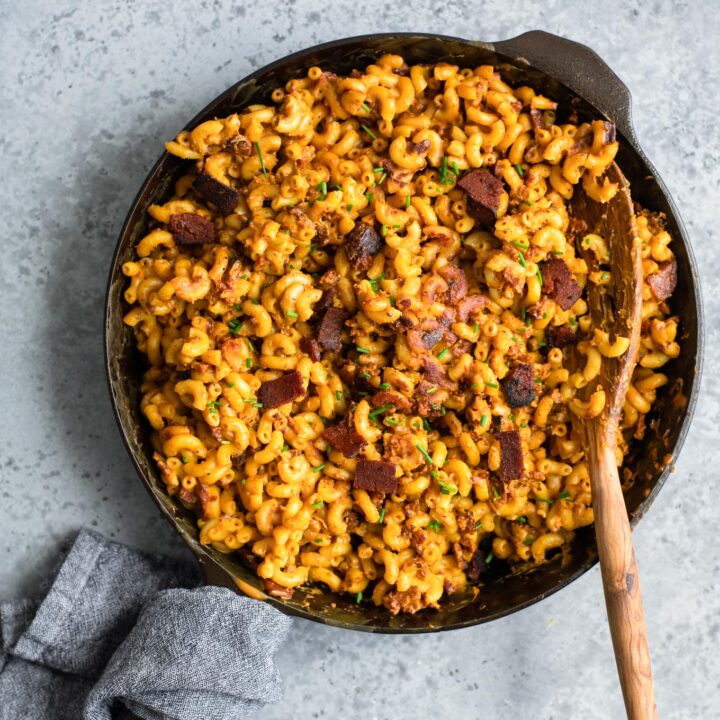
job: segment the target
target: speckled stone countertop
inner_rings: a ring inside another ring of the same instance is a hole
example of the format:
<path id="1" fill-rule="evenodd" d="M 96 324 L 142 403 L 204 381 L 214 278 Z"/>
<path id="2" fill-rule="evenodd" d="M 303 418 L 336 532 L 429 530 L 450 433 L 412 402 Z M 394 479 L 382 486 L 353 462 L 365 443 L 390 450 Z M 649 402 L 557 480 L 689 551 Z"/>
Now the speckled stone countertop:
<path id="1" fill-rule="evenodd" d="M 412 4 L 346 0 L 244 3 L 219 0 L 73 3 L 66 0 L 3 2 L 0 18 L 0 146 L 4 166 L 0 298 L 2 412 L 0 416 L 0 599 L 37 592 L 57 558 L 59 546 L 86 524 L 121 542 L 178 555 L 186 551 L 137 481 L 112 417 L 102 367 L 102 310 L 106 277 L 115 241 L 129 203 L 168 138 L 211 99 L 246 73 L 299 48 L 347 35 L 413 29 L 496 41 L 539 27 L 589 44 L 616 70 L 633 92 L 637 134 L 681 209 L 704 275 L 707 328 L 706 378 L 692 431 L 676 469 L 635 534 L 661 717 L 683 720 L 720 717 L 720 553 L 716 494 L 720 472 L 720 366 L 720 286 L 717 269 L 717 195 L 720 184 L 720 109 L 717 17 L 712 3 L 613 0 L 597 3 L 486 0 L 480 4 L 416 0 Z M 285 701 L 256 715 L 262 720 L 329 718 L 365 720 L 414 717 L 583 719 L 620 718 L 622 709 L 605 616 L 599 573 L 596 569 L 547 601 L 488 626 L 422 637 L 394 637 L 354 634 L 298 620 L 278 659 L 285 682 Z"/>

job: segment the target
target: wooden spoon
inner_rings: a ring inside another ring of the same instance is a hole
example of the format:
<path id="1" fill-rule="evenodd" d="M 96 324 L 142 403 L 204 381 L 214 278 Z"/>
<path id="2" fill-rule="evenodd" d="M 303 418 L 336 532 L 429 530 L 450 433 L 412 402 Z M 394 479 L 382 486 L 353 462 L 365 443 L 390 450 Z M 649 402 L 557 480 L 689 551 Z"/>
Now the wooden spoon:
<path id="1" fill-rule="evenodd" d="M 573 414 L 573 422 L 584 438 L 593 498 L 595 529 L 608 617 L 618 671 L 628 719 L 645 720 L 657 718 L 652 675 L 638 572 L 627 513 L 616 462 L 616 435 L 627 391 L 637 360 L 640 339 L 642 276 L 640 246 L 628 182 L 614 162 L 605 175 L 609 181 L 618 184 L 619 190 L 612 200 L 604 204 L 593 201 L 580 186 L 576 187 L 570 206 L 570 215 L 587 224 L 587 229 L 577 233 L 578 254 L 586 260 L 589 271 L 600 270 L 594 251 L 582 246 L 582 238 L 590 232 L 605 238 L 610 255 L 609 283 L 603 286 L 588 282 L 587 289 L 589 311 L 594 327 L 608 332 L 612 343 L 617 335 L 630 339 L 628 350 L 618 358 L 603 358 L 599 377 L 577 392 L 578 398 L 587 401 L 599 385 L 606 393 L 605 407 L 597 417 L 580 419 Z M 576 354 L 569 362 L 577 367 L 584 365 L 585 359 Z"/>

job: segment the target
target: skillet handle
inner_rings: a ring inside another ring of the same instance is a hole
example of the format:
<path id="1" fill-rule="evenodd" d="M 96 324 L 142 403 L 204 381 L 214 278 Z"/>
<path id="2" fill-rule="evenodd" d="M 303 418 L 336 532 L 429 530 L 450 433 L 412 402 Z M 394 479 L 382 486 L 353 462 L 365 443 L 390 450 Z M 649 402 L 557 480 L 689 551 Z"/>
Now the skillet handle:
<path id="1" fill-rule="evenodd" d="M 639 151 L 639 146 L 632 120 L 631 95 L 628 88 L 598 54 L 583 44 L 543 31 L 530 31 L 510 39 L 492 43 L 492 47 L 498 52 L 524 64 L 528 64 L 558 80 L 602 112 L 616 123 L 618 131 Z"/>

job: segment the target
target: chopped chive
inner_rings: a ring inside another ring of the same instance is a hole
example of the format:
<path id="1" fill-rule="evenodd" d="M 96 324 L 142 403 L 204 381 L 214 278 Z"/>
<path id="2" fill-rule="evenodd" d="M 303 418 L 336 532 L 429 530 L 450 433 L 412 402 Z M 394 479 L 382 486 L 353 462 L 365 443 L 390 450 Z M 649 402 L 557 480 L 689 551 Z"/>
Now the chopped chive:
<path id="1" fill-rule="evenodd" d="M 264 176 L 267 177 L 267 172 L 263 156 L 260 147 L 259 142 L 256 141 L 254 144 L 255 146 L 256 152 L 260 161 L 262 171 Z"/>
<path id="2" fill-rule="evenodd" d="M 226 382 L 226 386 L 230 388 L 234 388 L 235 386 L 235 384 L 231 382 L 227 381 Z"/>
<path id="3" fill-rule="evenodd" d="M 457 490 L 456 486 L 446 483 L 440 480 L 438 484 L 442 494 L 447 495 L 452 495 L 457 494 Z"/>
<path id="4" fill-rule="evenodd" d="M 377 173 L 378 172 L 382 173 L 384 172 L 384 168 L 382 167 L 376 167 L 378 168 L 373 168 L 373 172 Z"/>
<path id="5" fill-rule="evenodd" d="M 405 207 L 406 209 L 410 207 L 411 201 L 411 196 L 408 194 L 405 199 Z"/>
<path id="6" fill-rule="evenodd" d="M 432 428 L 429 422 L 426 418 L 422 418 L 422 424 L 425 430 L 431 433 L 432 429 Z"/>
<path id="7" fill-rule="evenodd" d="M 355 599 L 355 601 L 358 605 L 362 602 L 363 598 L 363 593 L 364 592 L 360 591 L 356 594 Z"/>
<path id="8" fill-rule="evenodd" d="M 526 422 L 522 422 L 524 423 L 520 423 L 520 427 L 522 428 L 526 428 L 528 427 L 528 423 Z"/>
<path id="9" fill-rule="evenodd" d="M 335 394 L 336 398 L 336 400 L 340 401 L 343 398 L 342 393 L 340 390 L 336 390 Z"/>
<path id="10" fill-rule="evenodd" d="M 356 349 L 358 353 L 365 354 L 369 354 L 370 352 L 370 350 L 362 347 L 356 346 Z"/>
<path id="11" fill-rule="evenodd" d="M 260 301 L 256 299 L 252 300 L 251 299 L 251 303 L 255 305 L 260 305 Z"/>
<path id="12" fill-rule="evenodd" d="M 416 443 L 416 447 L 424 457 L 429 464 L 432 465 L 433 463 L 432 457 L 429 454 L 426 449 L 422 447 L 421 443 Z"/>
<path id="13" fill-rule="evenodd" d="M 264 407 L 263 403 L 259 402 L 253 402 L 252 405 L 253 408 L 258 408 L 262 409 Z"/>
<path id="14" fill-rule="evenodd" d="M 459 175 L 460 174 L 460 170 L 458 166 L 456 161 L 454 161 L 451 163 L 452 169 L 455 175 Z"/>
<path id="15" fill-rule="evenodd" d="M 532 206 L 533 203 L 528 201 L 523 201 L 523 204 L 527 206 Z"/>
<path id="16" fill-rule="evenodd" d="M 378 139 L 376 134 L 372 131 L 365 125 L 361 123 L 361 128 L 367 132 L 370 137 L 374 140 Z"/>
<path id="17" fill-rule="evenodd" d="M 243 320 L 235 319 L 228 322 L 227 324 L 231 334 L 236 335 L 239 333 L 243 324 Z"/>
<path id="18" fill-rule="evenodd" d="M 250 358 L 246 358 L 245 364 L 247 369 L 251 369 L 252 367 L 252 361 Z"/>
<path id="19" fill-rule="evenodd" d="M 391 295 L 389 298 L 391 305 L 391 306 L 395 307 L 396 303 L 396 299 L 395 297 Z"/>
<path id="20" fill-rule="evenodd" d="M 480 421 L 480 426 L 484 428 L 486 426 L 488 418 L 487 419 L 487 415 L 483 414 Z"/>
<path id="21" fill-rule="evenodd" d="M 369 417 L 373 418 L 380 414 L 384 413 L 385 412 L 393 407 L 391 404 L 387 404 L 382 406 L 381 407 L 374 410 L 369 413 Z"/>
<path id="22" fill-rule="evenodd" d="M 518 252 L 518 261 L 521 265 L 524 268 L 528 267 L 527 266 L 526 260 L 522 252 Z"/>
<path id="23" fill-rule="evenodd" d="M 498 492 L 497 488 L 493 487 L 492 490 L 493 497 L 494 499 L 498 499 L 501 497 L 499 492 Z"/>
<path id="24" fill-rule="evenodd" d="M 521 250 L 526 250 L 530 247 L 529 246 L 525 244 L 518 241 L 513 241 L 513 245 Z"/>
<path id="25" fill-rule="evenodd" d="M 447 348 L 443 348 L 440 352 L 437 357 L 439 359 L 441 359 L 447 355 L 448 351 L 448 349 Z"/>
<path id="26" fill-rule="evenodd" d="M 543 281 L 541 272 L 539 266 L 536 271 L 536 275 L 539 283 L 542 288 L 543 285 Z"/>
<path id="27" fill-rule="evenodd" d="M 349 212 L 352 211 L 352 210 L 354 206 L 353 204 L 349 204 L 346 206 L 346 210 Z"/>
<path id="28" fill-rule="evenodd" d="M 519 516 L 516 521 L 521 524 L 523 524 L 527 523 L 527 517 L 523 516 Z"/>
<path id="29" fill-rule="evenodd" d="M 497 389 L 499 384 L 487 382 L 485 384 L 486 387 L 494 388 L 492 389 Z"/>
<path id="30" fill-rule="evenodd" d="M 368 380 L 369 380 L 371 376 L 369 372 L 365 371 L 363 371 L 362 375 L 361 375 L 363 379 Z"/>
<path id="31" fill-rule="evenodd" d="M 574 327 L 577 325 L 577 319 L 573 317 L 569 319 L 569 324 Z"/>
<path id="32" fill-rule="evenodd" d="M 315 542 L 317 544 L 322 544 L 323 542 L 324 541 L 320 538 L 316 538 L 312 541 Z"/>
<path id="33" fill-rule="evenodd" d="M 511 422 L 515 422 L 515 417 L 513 413 L 510 413 L 509 416 L 508 416 Z"/>
<path id="34" fill-rule="evenodd" d="M 567 499 L 571 497 L 570 492 L 566 490 L 564 490 L 558 495 L 559 499 Z"/>
<path id="35" fill-rule="evenodd" d="M 551 253 L 556 255 L 563 256 L 564 254 L 564 250 L 552 250 Z"/>
<path id="36" fill-rule="evenodd" d="M 386 510 L 384 506 L 380 511 L 379 516 L 378 523 L 381 524 L 383 523 Z"/>
<path id="37" fill-rule="evenodd" d="M 299 318 L 298 313 L 297 313 L 293 311 L 289 311 L 286 313 L 287 317 L 294 318 Z"/>
<path id="38" fill-rule="evenodd" d="M 475 333 L 479 332 L 479 324 L 477 323 L 475 323 L 473 327 L 473 333 Z"/>
<path id="39" fill-rule="evenodd" d="M 478 522 L 477 522 L 474 528 L 476 530 L 477 530 L 481 529 L 482 525 L 482 522 L 480 521 Z"/>
<path id="40" fill-rule="evenodd" d="M 370 113 L 371 111 L 371 109 L 369 105 L 365 102 L 364 102 L 362 103 L 361 104 L 361 108 L 366 112 Z"/>
<path id="41" fill-rule="evenodd" d="M 387 231 L 387 227 L 384 223 L 381 227 L 381 235 L 384 237 L 386 237 Z"/>
<path id="42" fill-rule="evenodd" d="M 324 504 L 322 500 L 319 501 L 312 504 L 313 509 L 314 508 L 317 509 L 321 508 Z"/>
<path id="43" fill-rule="evenodd" d="M 535 498 L 536 502 L 541 502 L 552 505 L 554 501 L 552 499 L 544 498 Z"/>
<path id="44" fill-rule="evenodd" d="M 519 163 L 515 165 L 515 168 L 519 176 L 520 174 L 521 178 L 524 174 L 524 172 L 520 164 Z"/>
<path id="45" fill-rule="evenodd" d="M 427 528 L 432 530 L 435 532 L 439 533 L 443 527 L 441 522 L 439 521 L 434 519 L 428 524 Z"/>
<path id="46" fill-rule="evenodd" d="M 395 419 L 391 418 L 385 418 L 385 423 L 392 426 L 396 426 L 399 425 L 399 421 Z"/>
<path id="47" fill-rule="evenodd" d="M 372 202 L 374 198 L 374 194 L 368 191 L 366 191 L 365 196 L 368 201 L 368 202 Z"/>
<path id="48" fill-rule="evenodd" d="M 317 185 L 316 188 L 320 193 L 320 195 L 317 200 L 321 201 L 326 199 L 327 195 L 327 185 L 326 181 L 323 181 Z"/>
<path id="49" fill-rule="evenodd" d="M 486 555 L 485 559 L 485 563 L 487 564 L 491 563 L 494 558 L 494 556 L 492 550 Z"/>
<path id="50" fill-rule="evenodd" d="M 181 455 L 180 460 L 182 464 L 187 464 L 185 463 L 189 462 L 188 458 L 184 457 L 186 456 L 182 456 Z"/>
<path id="51" fill-rule="evenodd" d="M 319 473 L 325 466 L 325 464 L 321 464 L 313 469 L 313 473 Z"/>
<path id="52" fill-rule="evenodd" d="M 521 319 L 524 321 L 526 318 L 526 309 L 524 305 L 521 309 Z"/>
<path id="53" fill-rule="evenodd" d="M 440 476 L 439 475 L 436 470 L 431 470 L 431 476 L 435 479 L 436 479 Z"/>
<path id="54" fill-rule="evenodd" d="M 384 390 L 388 389 L 390 387 L 389 383 L 385 382 L 384 382 L 380 384 L 380 388 Z"/>
<path id="55" fill-rule="evenodd" d="M 608 279 L 609 273 L 606 271 L 602 273 L 601 277 L 601 281 L 604 281 Z"/>
<path id="56" fill-rule="evenodd" d="M 285 443 L 282 447 L 280 452 L 282 453 L 287 451 L 288 449 L 289 451 L 289 446 L 286 444 Z"/>

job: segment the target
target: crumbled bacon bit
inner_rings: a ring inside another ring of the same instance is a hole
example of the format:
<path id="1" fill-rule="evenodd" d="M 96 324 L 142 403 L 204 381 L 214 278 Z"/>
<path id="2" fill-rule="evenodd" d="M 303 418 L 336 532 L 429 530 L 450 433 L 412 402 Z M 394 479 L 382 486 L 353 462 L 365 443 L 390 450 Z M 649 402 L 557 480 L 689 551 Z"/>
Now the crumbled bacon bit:
<path id="1" fill-rule="evenodd" d="M 478 314 L 478 313 L 489 306 L 489 299 L 482 295 L 470 295 L 462 299 L 457 306 L 457 321 L 460 322 L 467 323 L 470 318 L 471 317 Z"/>
<path id="2" fill-rule="evenodd" d="M 373 255 L 379 252 L 383 244 L 383 240 L 381 236 L 373 227 L 366 223 L 358 222 L 353 229 L 347 236 L 345 248 L 349 263 L 354 269 L 364 271 L 369 269 L 373 260 Z"/>
<path id="3" fill-rule="evenodd" d="M 352 458 L 357 456 L 367 443 L 359 433 L 347 421 L 346 423 L 324 429 L 321 435 L 333 448 L 339 450 L 345 457 Z"/>
<path id="4" fill-rule="evenodd" d="M 432 386 L 450 388 L 455 389 L 455 384 L 448 376 L 442 364 L 433 357 L 425 355 L 422 359 L 423 365 L 423 379 Z"/>
<path id="5" fill-rule="evenodd" d="M 398 486 L 398 480 L 395 475 L 396 467 L 393 463 L 382 461 L 360 459 L 357 464 L 353 485 L 354 488 L 383 493 L 396 493 Z"/>
<path id="6" fill-rule="evenodd" d="M 217 237 L 215 227 L 212 221 L 200 215 L 193 213 L 181 213 L 171 215 L 169 219 L 168 228 L 172 234 L 177 245 L 186 246 L 199 245 L 213 243 L 217 241 Z"/>
<path id="7" fill-rule="evenodd" d="M 396 615 L 401 612 L 408 614 L 413 614 L 423 608 L 421 591 L 415 586 L 411 586 L 408 590 L 402 591 L 395 591 L 388 593 L 385 597 L 384 602 L 392 614 Z"/>
<path id="8" fill-rule="evenodd" d="M 291 588 L 286 588 L 276 583 L 270 579 L 264 578 L 263 581 L 266 591 L 272 596 L 287 600 L 291 599 L 295 591 Z"/>
<path id="9" fill-rule="evenodd" d="M 290 402 L 305 394 L 302 377 L 299 372 L 294 371 L 274 380 L 262 382 L 257 394 L 258 400 L 265 408 L 275 408 Z"/>
<path id="10" fill-rule="evenodd" d="M 509 406 L 515 408 L 529 405 L 535 398 L 535 394 L 533 372 L 532 366 L 528 364 L 520 364 L 510 370 L 502 382 L 502 386 L 507 398 L 507 402 Z"/>
<path id="11" fill-rule="evenodd" d="M 576 338 L 576 332 L 572 327 L 564 325 L 563 326 L 551 327 L 547 328 L 546 335 L 548 347 L 552 348 L 556 347 L 561 349 L 575 342 Z"/>
<path id="12" fill-rule="evenodd" d="M 321 358 L 320 346 L 316 340 L 309 338 L 302 338 L 299 343 L 300 349 L 304 352 L 315 362 L 319 361 Z"/>
<path id="13" fill-rule="evenodd" d="M 504 189 L 502 182 L 486 169 L 476 169 L 465 173 L 456 184 L 467 194 L 467 212 L 483 226 L 490 226 L 494 225 L 499 207 L 501 195 Z"/>
<path id="14" fill-rule="evenodd" d="M 324 349 L 336 352 L 340 352 L 342 345 L 341 336 L 349 315 L 344 309 L 334 308 L 330 308 L 325 313 L 318 326 L 317 333 L 317 340 L 320 346 Z"/>
<path id="15" fill-rule="evenodd" d="M 449 265 L 439 270 L 440 275 L 448 282 L 448 301 L 451 305 L 455 305 L 466 295 L 468 288 L 468 281 L 463 269 L 455 265 Z"/>
<path id="16" fill-rule="evenodd" d="M 610 121 L 603 121 L 603 141 L 606 145 L 611 143 L 616 140 L 616 126 L 614 122 Z"/>
<path id="17" fill-rule="evenodd" d="M 520 435 L 518 431 L 514 430 L 513 431 L 499 432 L 496 436 L 499 442 L 501 454 L 500 477 L 503 482 L 521 478 L 524 473 L 524 467 Z"/>
<path id="18" fill-rule="evenodd" d="M 387 405 L 392 405 L 398 411 L 406 414 L 411 412 L 413 407 L 412 400 L 408 398 L 396 391 L 392 390 L 383 390 L 373 395 L 372 402 L 373 407 L 378 408 Z"/>
<path id="19" fill-rule="evenodd" d="M 207 200 L 215 205 L 220 211 L 222 215 L 229 215 L 234 211 L 240 197 L 239 193 L 229 186 L 218 181 L 206 173 L 201 173 L 196 178 L 193 185 L 194 189 Z"/>
<path id="20" fill-rule="evenodd" d="M 653 296 L 656 301 L 661 302 L 669 298 L 675 290 L 677 283 L 677 264 L 675 258 L 671 261 L 660 265 L 657 273 L 650 275 L 647 279 L 647 283 Z"/>
<path id="21" fill-rule="evenodd" d="M 530 116 L 533 127 L 536 131 L 546 129 L 543 112 L 534 108 L 530 110 Z"/>
<path id="22" fill-rule="evenodd" d="M 556 302 L 562 310 L 569 310 L 581 296 L 582 291 L 565 262 L 558 258 L 543 261 L 540 265 L 544 290 L 548 296 Z"/>

